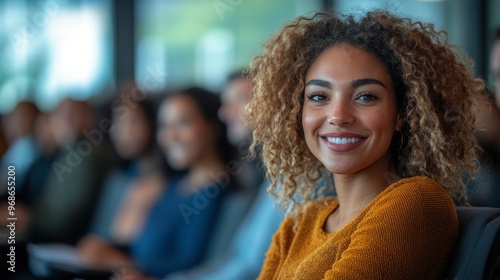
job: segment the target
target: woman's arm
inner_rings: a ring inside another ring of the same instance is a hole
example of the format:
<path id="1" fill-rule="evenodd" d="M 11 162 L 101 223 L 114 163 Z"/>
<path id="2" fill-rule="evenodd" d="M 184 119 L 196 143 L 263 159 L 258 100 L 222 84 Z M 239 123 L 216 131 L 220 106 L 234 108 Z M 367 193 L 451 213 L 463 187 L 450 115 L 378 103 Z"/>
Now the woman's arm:
<path id="1" fill-rule="evenodd" d="M 281 259 L 280 250 L 280 234 L 282 229 L 275 233 L 272 239 L 272 242 L 266 254 L 266 258 L 265 258 L 263 266 L 258 279 L 264 280 L 273 279 L 275 275 L 278 271 L 280 266 Z"/>
<path id="2" fill-rule="evenodd" d="M 278 231 L 273 235 L 271 244 L 266 254 L 266 257 L 258 279 L 264 280 L 273 279 L 277 275 L 278 275 L 288 249 L 287 242 L 293 240 L 294 230 L 294 224 L 298 221 L 291 218 L 286 218 L 281 224 Z"/>
<path id="3" fill-rule="evenodd" d="M 365 217 L 351 238 L 350 245 L 339 260 L 333 264 L 332 269 L 325 274 L 324 279 L 441 279 L 446 269 L 449 258 L 453 250 L 458 234 L 458 223 L 455 210 L 451 200 L 445 193 L 436 193 L 436 189 L 417 185 L 410 188 L 399 188 L 394 190 L 375 204 Z"/>

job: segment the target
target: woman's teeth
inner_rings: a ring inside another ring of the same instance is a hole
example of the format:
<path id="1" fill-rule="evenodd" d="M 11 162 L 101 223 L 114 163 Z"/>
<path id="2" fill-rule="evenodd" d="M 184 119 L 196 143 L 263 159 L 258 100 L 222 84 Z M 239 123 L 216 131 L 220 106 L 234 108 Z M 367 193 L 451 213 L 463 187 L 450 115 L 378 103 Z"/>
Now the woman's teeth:
<path id="1" fill-rule="evenodd" d="M 330 137 L 326 137 L 327 141 L 332 143 L 339 144 L 346 144 L 359 142 L 362 139 L 360 138 L 346 138 Z"/>

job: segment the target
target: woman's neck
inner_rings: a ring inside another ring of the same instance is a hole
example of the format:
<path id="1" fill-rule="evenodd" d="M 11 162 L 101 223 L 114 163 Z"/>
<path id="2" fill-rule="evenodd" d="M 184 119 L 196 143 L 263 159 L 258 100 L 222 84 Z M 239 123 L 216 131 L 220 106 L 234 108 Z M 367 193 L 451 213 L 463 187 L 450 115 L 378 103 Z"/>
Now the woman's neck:
<path id="1" fill-rule="evenodd" d="M 220 172 L 226 172 L 224 163 L 218 154 L 214 153 L 210 153 L 201 158 L 196 161 L 196 164 L 191 167 L 185 179 L 185 181 L 190 188 L 197 189 L 203 187 L 209 183 L 215 181 L 220 176 Z"/>
<path id="2" fill-rule="evenodd" d="M 136 168 L 138 174 L 147 174 L 156 168 L 155 159 L 152 153 L 148 152 L 145 152 L 139 157 L 135 160 Z"/>
<path id="3" fill-rule="evenodd" d="M 352 174 L 334 174 L 335 188 L 339 202 L 339 206 L 335 212 L 338 218 L 341 223 L 346 223 L 353 219 L 379 194 L 383 191 L 391 184 L 400 179 L 396 169 L 388 156 L 379 159 L 377 162 L 362 170 Z"/>

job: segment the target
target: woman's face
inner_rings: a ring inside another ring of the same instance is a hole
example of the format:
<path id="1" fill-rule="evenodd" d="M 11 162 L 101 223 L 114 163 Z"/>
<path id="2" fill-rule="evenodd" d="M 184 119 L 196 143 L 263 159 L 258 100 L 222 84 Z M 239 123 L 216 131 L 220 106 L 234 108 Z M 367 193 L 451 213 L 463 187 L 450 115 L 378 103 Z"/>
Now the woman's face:
<path id="1" fill-rule="evenodd" d="M 160 125 L 157 136 L 158 143 L 164 152 L 170 165 L 176 169 L 188 169 L 201 160 L 209 152 L 216 148 L 215 141 L 215 133 L 211 124 L 207 121 L 199 110 L 195 102 L 188 96 L 182 95 L 178 95 L 170 98 L 165 101 L 160 108 L 158 121 Z"/>
<path id="2" fill-rule="evenodd" d="M 121 116 L 117 114 L 113 116 L 113 128 L 110 135 L 119 156 L 127 159 L 131 159 L 139 157 L 146 151 L 150 142 L 151 132 L 151 126 L 142 108 L 135 104 L 127 107 L 128 113 Z"/>
<path id="3" fill-rule="evenodd" d="M 322 52 L 309 69 L 306 75 L 302 122 L 306 143 L 311 152 L 331 172 L 335 174 L 353 174 L 375 164 L 388 165 L 381 168 L 390 168 L 390 153 L 389 149 L 393 134 L 402 125 L 397 114 L 396 100 L 391 77 L 385 64 L 376 56 L 366 51 L 347 44 L 342 44 L 328 48 Z"/>

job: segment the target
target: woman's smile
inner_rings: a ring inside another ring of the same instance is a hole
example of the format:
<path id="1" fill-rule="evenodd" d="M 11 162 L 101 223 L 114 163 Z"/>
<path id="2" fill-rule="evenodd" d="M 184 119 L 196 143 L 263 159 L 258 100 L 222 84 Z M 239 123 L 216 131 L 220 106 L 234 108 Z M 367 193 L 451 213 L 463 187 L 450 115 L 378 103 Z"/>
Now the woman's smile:
<path id="1" fill-rule="evenodd" d="M 328 148 L 329 149 L 334 152 L 348 152 L 356 148 L 362 144 L 367 138 L 358 134 L 344 132 L 346 133 L 329 133 L 321 135 L 320 137 Z"/>

